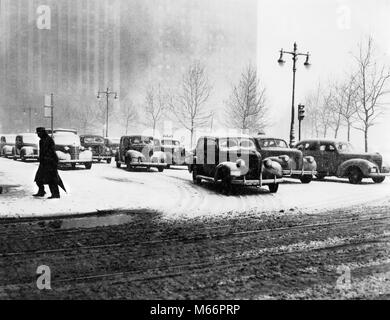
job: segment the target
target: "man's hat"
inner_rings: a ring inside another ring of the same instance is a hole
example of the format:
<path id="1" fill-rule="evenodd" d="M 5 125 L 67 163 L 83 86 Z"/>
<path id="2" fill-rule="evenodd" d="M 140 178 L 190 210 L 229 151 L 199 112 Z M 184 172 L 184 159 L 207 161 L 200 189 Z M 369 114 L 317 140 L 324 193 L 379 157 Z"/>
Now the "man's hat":
<path id="1" fill-rule="evenodd" d="M 45 127 L 37 127 L 36 129 L 36 133 L 42 132 L 46 132 L 46 131 Z"/>

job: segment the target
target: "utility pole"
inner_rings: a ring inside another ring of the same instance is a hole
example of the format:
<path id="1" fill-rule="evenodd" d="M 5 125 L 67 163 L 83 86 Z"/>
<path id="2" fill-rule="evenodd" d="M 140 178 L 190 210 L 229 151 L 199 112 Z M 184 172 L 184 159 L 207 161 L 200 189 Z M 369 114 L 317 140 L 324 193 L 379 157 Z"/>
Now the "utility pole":
<path id="1" fill-rule="evenodd" d="M 111 91 L 110 91 L 108 87 L 107 87 L 106 91 L 98 91 L 97 99 L 99 100 L 100 98 L 100 94 L 105 94 L 106 96 L 106 117 L 105 132 L 105 136 L 107 139 L 108 135 L 108 121 L 109 115 L 108 117 L 109 111 L 109 96 L 111 95 L 115 95 L 113 100 L 117 100 L 118 98 L 117 92 Z"/>

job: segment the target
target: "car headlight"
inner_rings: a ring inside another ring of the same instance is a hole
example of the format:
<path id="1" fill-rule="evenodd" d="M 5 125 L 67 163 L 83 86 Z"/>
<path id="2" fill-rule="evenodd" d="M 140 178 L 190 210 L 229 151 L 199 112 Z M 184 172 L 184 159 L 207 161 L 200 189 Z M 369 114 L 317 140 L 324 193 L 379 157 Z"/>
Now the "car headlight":
<path id="1" fill-rule="evenodd" d="M 288 155 L 281 155 L 283 156 L 279 156 L 279 160 L 280 159 L 285 162 L 288 162 L 290 158 Z"/>
<path id="2" fill-rule="evenodd" d="M 308 156 L 304 158 L 307 162 L 312 163 L 314 162 L 314 157 L 310 156 Z"/>
<path id="3" fill-rule="evenodd" d="M 236 165 L 238 168 L 246 166 L 245 165 L 245 161 L 243 159 L 239 159 L 236 161 Z"/>
<path id="4" fill-rule="evenodd" d="M 266 159 L 264 162 L 264 166 L 267 168 L 272 168 L 273 161 L 270 159 Z"/>
<path id="5" fill-rule="evenodd" d="M 67 146 L 65 146 L 64 150 L 67 151 L 69 151 L 70 148 Z"/>
<path id="6" fill-rule="evenodd" d="M 370 173 L 378 173 L 378 168 L 376 167 L 371 167 L 370 169 Z"/>

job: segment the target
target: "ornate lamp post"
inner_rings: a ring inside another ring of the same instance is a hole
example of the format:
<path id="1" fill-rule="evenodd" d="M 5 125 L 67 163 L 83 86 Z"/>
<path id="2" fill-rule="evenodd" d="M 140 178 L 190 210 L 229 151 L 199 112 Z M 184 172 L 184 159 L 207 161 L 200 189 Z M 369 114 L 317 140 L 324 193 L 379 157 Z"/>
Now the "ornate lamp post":
<path id="1" fill-rule="evenodd" d="M 99 100 L 100 98 L 100 94 L 105 94 L 106 96 L 106 117 L 105 132 L 105 136 L 107 139 L 108 135 L 108 115 L 109 109 L 108 111 L 109 103 L 109 97 L 110 95 L 114 95 L 114 99 L 117 100 L 118 98 L 117 92 L 111 91 L 107 87 L 106 91 L 98 91 L 97 99 Z"/>
<path id="2" fill-rule="evenodd" d="M 282 48 L 280 51 L 280 56 L 278 60 L 279 66 L 283 66 L 285 62 L 283 59 L 283 54 L 288 54 L 292 55 L 293 65 L 293 78 L 292 99 L 291 115 L 290 136 L 290 147 L 292 147 L 295 143 L 294 123 L 295 109 L 294 105 L 295 95 L 295 85 L 296 63 L 297 59 L 298 61 L 298 56 L 305 56 L 306 58 L 304 65 L 307 69 L 308 68 L 310 67 L 309 58 L 309 51 L 305 54 L 297 52 L 297 45 L 298 44 L 294 43 L 294 47 L 292 52 L 286 51 L 285 52 Z"/>

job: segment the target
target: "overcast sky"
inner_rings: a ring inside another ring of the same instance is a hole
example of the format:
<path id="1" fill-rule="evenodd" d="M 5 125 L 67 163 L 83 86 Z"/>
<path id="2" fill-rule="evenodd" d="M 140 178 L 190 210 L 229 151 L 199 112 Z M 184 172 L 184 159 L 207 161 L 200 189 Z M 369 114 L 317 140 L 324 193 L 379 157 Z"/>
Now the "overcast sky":
<path id="1" fill-rule="evenodd" d="M 291 51 L 295 40 L 298 45 L 298 50 L 303 53 L 310 52 L 312 66 L 308 71 L 303 67 L 304 58 L 298 61 L 298 68 L 296 82 L 296 104 L 303 101 L 306 94 L 317 86 L 319 80 L 324 84 L 333 79 L 338 79 L 350 70 L 353 61 L 351 54 L 357 51 L 357 43 L 369 35 L 373 36 L 377 48 L 377 52 L 386 63 L 390 66 L 390 0 L 355 0 L 351 1 L 335 0 L 259 0 L 258 13 L 258 65 L 260 72 L 260 76 L 267 88 L 269 105 L 272 109 L 272 118 L 274 125 L 268 130 L 268 134 L 276 134 L 288 139 L 291 108 L 292 74 L 292 65 L 291 56 L 285 56 L 286 64 L 281 68 L 277 63 L 280 48 Z M 390 128 L 388 124 L 390 120 L 390 111 L 385 118 L 380 119 L 380 124 L 370 129 L 369 146 L 374 151 L 382 151 L 390 154 Z M 355 131 L 352 137 L 352 143 L 360 147 L 363 145 L 363 132 Z M 390 102 L 390 95 L 386 100 Z"/>

